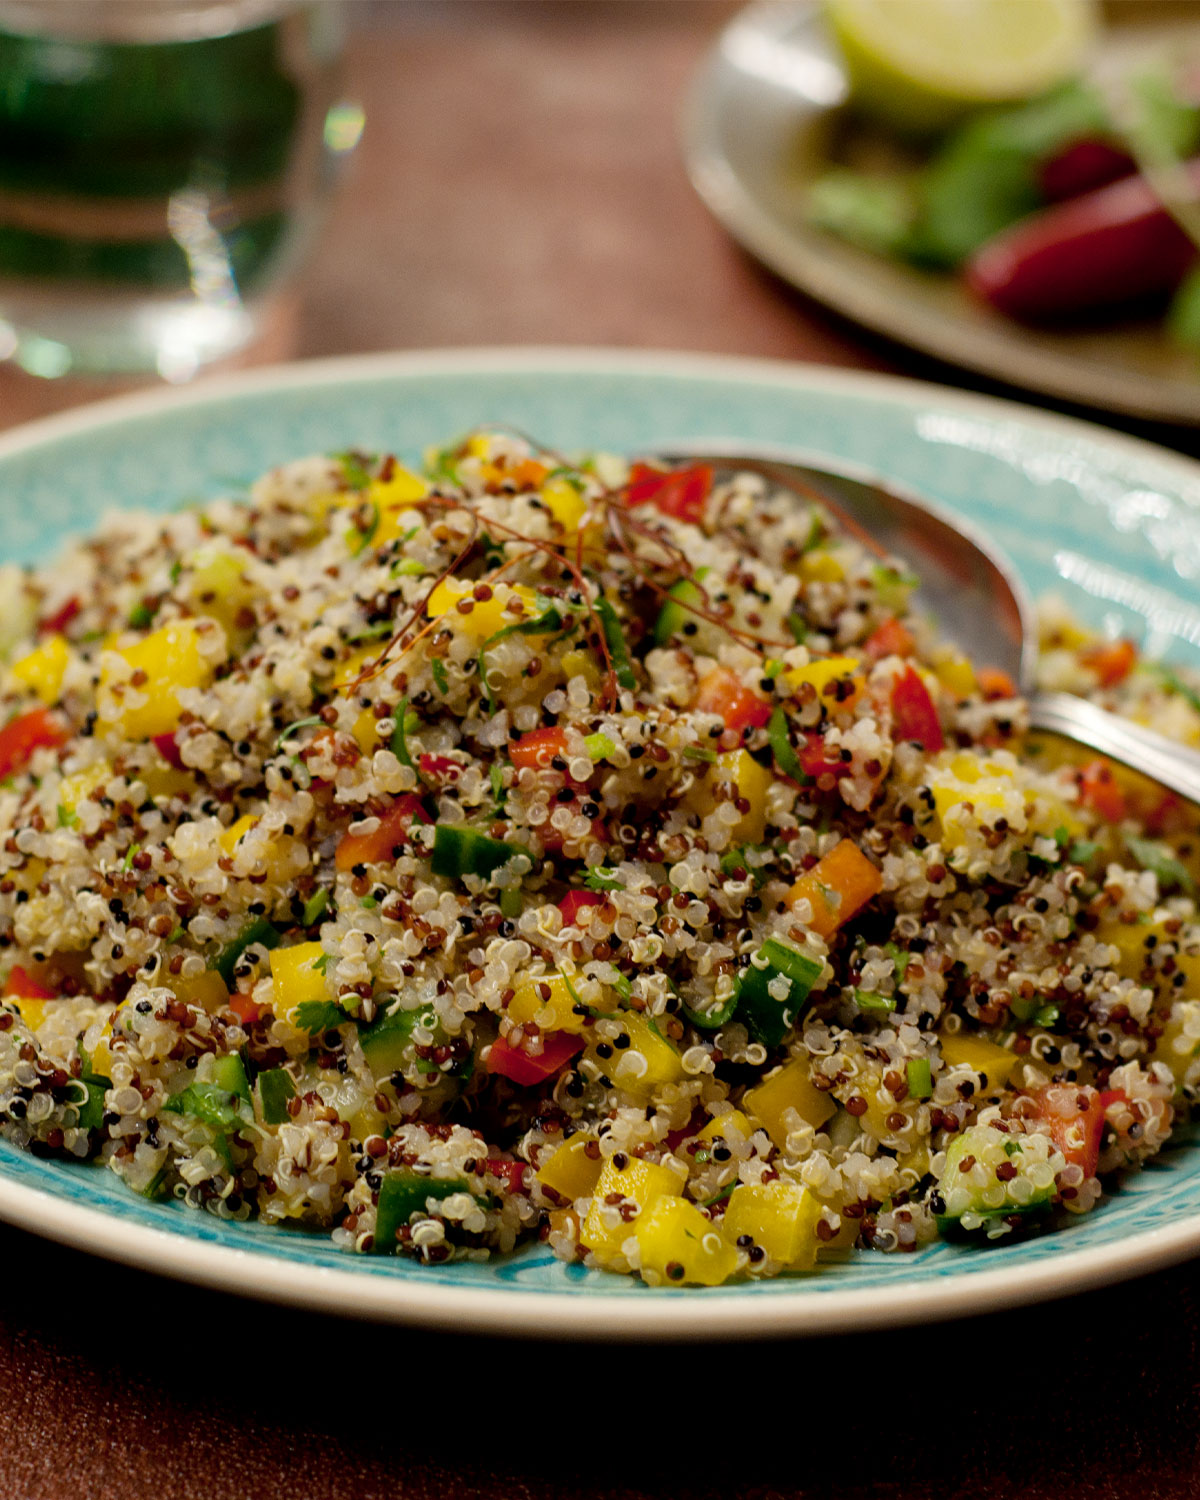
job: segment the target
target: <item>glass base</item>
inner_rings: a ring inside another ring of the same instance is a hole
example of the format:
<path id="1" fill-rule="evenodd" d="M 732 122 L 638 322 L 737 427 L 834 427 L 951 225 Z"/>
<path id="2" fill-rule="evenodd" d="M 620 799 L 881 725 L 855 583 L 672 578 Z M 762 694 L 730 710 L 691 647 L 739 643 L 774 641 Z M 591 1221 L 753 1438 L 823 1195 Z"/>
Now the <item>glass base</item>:
<path id="1" fill-rule="evenodd" d="M 143 299 L 131 305 L 125 297 L 113 302 L 59 292 L 45 298 L 4 298 L 0 303 L 0 359 L 10 361 L 36 377 L 53 379 L 71 375 L 127 375 L 154 374 L 171 383 L 187 382 L 203 368 L 239 353 L 259 335 L 266 311 L 263 307 L 244 304 L 206 305 L 191 299 Z"/>

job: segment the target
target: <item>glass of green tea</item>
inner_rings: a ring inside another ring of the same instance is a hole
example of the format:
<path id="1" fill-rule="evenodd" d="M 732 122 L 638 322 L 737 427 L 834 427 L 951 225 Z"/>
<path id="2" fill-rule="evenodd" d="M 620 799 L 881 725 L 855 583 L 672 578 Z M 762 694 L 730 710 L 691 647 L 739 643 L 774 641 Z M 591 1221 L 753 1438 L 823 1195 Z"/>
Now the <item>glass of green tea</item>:
<path id="1" fill-rule="evenodd" d="M 259 336 L 319 226 L 336 157 L 355 144 L 362 116 L 339 100 L 342 16 L 339 0 L 0 0 L 0 355 L 45 378 L 78 373 L 157 374 L 176 382 L 243 349 Z"/>

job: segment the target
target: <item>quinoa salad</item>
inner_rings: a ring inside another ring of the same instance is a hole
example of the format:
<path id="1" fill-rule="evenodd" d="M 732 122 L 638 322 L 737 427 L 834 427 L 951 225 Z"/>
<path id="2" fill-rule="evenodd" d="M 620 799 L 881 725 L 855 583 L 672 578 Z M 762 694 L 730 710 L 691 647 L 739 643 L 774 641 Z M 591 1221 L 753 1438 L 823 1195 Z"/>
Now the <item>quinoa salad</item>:
<path id="1" fill-rule="evenodd" d="M 968 660 L 910 605 L 916 578 L 839 532 L 817 503 L 751 475 L 544 450 L 520 434 L 485 428 L 415 464 L 359 452 L 302 459 L 267 474 L 245 495 L 159 515 L 116 513 L 45 569 L 5 568 L 0 609 L 0 1134 L 23 1149 L 117 1173 L 129 1191 L 230 1219 L 307 1226 L 349 1253 L 476 1261 L 540 1239 L 561 1259 L 671 1287 L 812 1271 L 854 1249 L 908 1253 L 942 1235 L 998 1244 L 1093 1210 L 1114 1175 L 1161 1150 L 1200 1086 L 1200 850 L 1192 810 L 1137 775 L 1027 732 L 1021 699 L 1004 673 Z M 1141 659 L 1131 642 L 1091 637 L 1053 605 L 1044 611 L 1042 675 L 1190 743 L 1200 742 L 1200 697 L 1192 679 Z"/>

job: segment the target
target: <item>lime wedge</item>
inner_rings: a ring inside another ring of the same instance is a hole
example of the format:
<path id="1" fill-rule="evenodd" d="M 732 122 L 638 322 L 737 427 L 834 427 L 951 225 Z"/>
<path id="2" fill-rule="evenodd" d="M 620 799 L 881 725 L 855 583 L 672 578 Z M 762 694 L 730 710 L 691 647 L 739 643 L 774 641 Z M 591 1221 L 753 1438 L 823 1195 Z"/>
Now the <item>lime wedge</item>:
<path id="1" fill-rule="evenodd" d="M 844 54 L 855 102 L 882 121 L 909 132 L 925 132 L 945 127 L 974 108 L 1032 98 L 1079 72 L 1099 26 L 1096 0 L 824 0 L 827 18 Z"/>

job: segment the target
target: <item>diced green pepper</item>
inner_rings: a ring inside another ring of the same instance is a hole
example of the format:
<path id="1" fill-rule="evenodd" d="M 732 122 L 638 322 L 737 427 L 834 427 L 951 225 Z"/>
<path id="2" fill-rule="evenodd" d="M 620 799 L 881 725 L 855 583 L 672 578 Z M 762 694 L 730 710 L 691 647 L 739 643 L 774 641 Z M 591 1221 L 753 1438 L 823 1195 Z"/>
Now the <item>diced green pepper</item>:
<path id="1" fill-rule="evenodd" d="M 930 1061 L 926 1058 L 909 1058 L 906 1064 L 907 1087 L 909 1095 L 916 1099 L 926 1099 L 932 1095 L 932 1081 Z"/>
<path id="2" fill-rule="evenodd" d="M 428 1199 L 443 1200 L 455 1194 L 467 1191 L 467 1183 L 462 1179 L 435 1179 L 406 1169 L 386 1173 L 379 1191 L 374 1240 L 374 1251 L 385 1253 L 395 1250 L 399 1230 L 408 1224 L 414 1211 L 425 1211 Z"/>
<path id="3" fill-rule="evenodd" d="M 216 1085 L 243 1100 L 248 1106 L 251 1102 L 251 1092 L 245 1069 L 241 1057 L 237 1054 L 231 1054 L 216 1059 L 213 1071 L 213 1080 Z"/>
<path id="4" fill-rule="evenodd" d="M 759 967 L 754 962 L 740 973 L 737 1011 L 753 1037 L 768 1048 L 776 1046 L 799 1017 L 805 1002 L 824 967 L 823 963 L 775 939 L 766 939 L 757 956 L 766 960 L 765 966 Z M 781 976 L 789 981 L 790 989 L 786 1000 L 777 1000 L 769 993 L 769 986 Z"/>
<path id="5" fill-rule="evenodd" d="M 506 843 L 483 834 L 474 829 L 460 825 L 438 823 L 435 828 L 434 844 L 431 863 L 434 874 L 451 877 L 473 874 L 486 877 L 516 855 L 529 853 L 520 845 Z"/>
<path id="6" fill-rule="evenodd" d="M 257 944 L 269 949 L 275 948 L 281 940 L 281 934 L 265 917 L 258 917 L 246 926 L 235 940 L 220 952 L 210 965 L 221 977 L 229 990 L 233 989 L 234 970 L 243 953 L 250 947 Z"/>
<path id="7" fill-rule="evenodd" d="M 672 639 L 689 621 L 697 619 L 693 610 L 687 606 L 702 604 L 703 594 L 698 584 L 708 570 L 702 569 L 697 572 L 695 579 L 686 578 L 678 580 L 668 591 L 654 627 L 654 641 L 656 646 L 663 647 L 669 644 Z"/>
<path id="8" fill-rule="evenodd" d="M 436 1014 L 430 1006 L 407 1010 L 402 1009 L 381 1015 L 367 1027 L 360 1028 L 359 1039 L 363 1052 L 375 1078 L 380 1080 L 402 1070 L 412 1059 L 412 1032 L 419 1023 L 432 1030 L 437 1024 Z"/>
<path id="9" fill-rule="evenodd" d="M 220 1132 L 228 1131 L 251 1121 L 251 1113 L 241 1095 L 214 1083 L 194 1083 L 166 1101 L 162 1108 L 165 1113 L 177 1113 L 191 1115 Z"/>
<path id="10" fill-rule="evenodd" d="M 287 1108 L 288 1101 L 295 1096 L 296 1092 L 292 1078 L 283 1067 L 262 1072 L 257 1080 L 263 1117 L 266 1124 L 283 1124 L 289 1119 Z"/>

